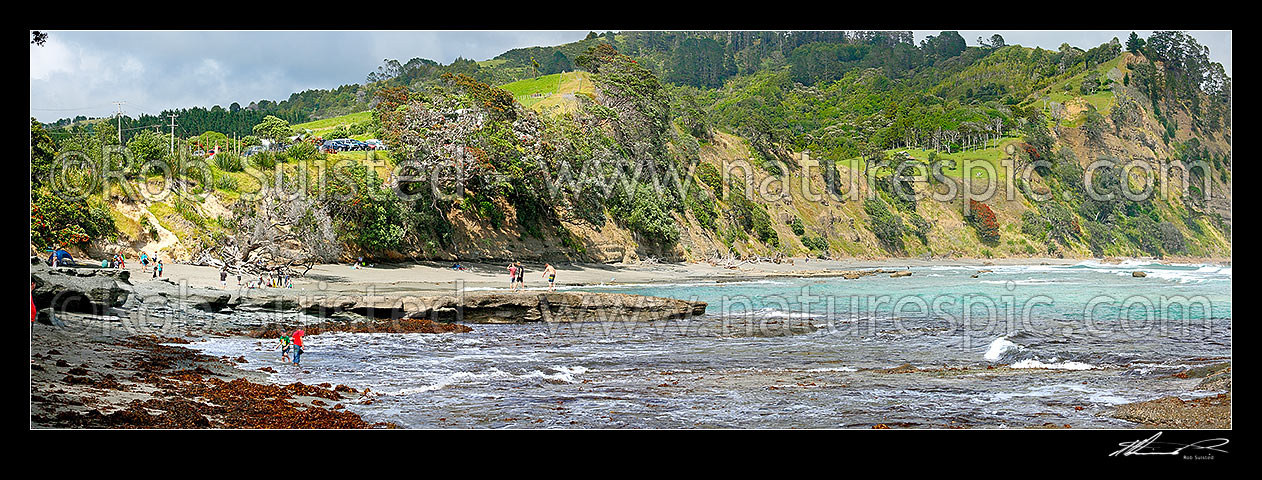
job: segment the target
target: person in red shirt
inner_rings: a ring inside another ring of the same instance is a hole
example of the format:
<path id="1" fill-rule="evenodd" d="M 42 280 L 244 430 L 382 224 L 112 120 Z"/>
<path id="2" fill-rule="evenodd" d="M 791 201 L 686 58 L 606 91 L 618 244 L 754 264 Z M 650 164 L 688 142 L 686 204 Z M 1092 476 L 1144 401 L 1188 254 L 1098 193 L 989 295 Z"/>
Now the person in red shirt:
<path id="1" fill-rule="evenodd" d="M 300 328 L 292 334 L 292 338 L 295 349 L 293 360 L 293 364 L 296 366 L 300 364 L 300 357 L 303 351 L 303 345 L 302 337 L 306 332 Z"/>

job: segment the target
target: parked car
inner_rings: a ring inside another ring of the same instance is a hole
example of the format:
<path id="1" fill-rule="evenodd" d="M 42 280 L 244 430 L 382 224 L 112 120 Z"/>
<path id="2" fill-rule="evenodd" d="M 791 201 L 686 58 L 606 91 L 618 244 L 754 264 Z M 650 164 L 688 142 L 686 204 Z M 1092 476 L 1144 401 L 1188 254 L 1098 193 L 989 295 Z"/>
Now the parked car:
<path id="1" fill-rule="evenodd" d="M 259 153 L 265 151 L 265 147 L 261 146 L 252 146 L 248 148 L 242 153 L 242 157 L 249 157 Z"/>
<path id="2" fill-rule="evenodd" d="M 370 139 L 363 142 L 370 146 L 372 150 L 386 150 L 387 148 L 385 144 L 381 141 L 377 139 Z"/>
<path id="3" fill-rule="evenodd" d="M 334 139 L 330 140 L 324 141 L 320 147 L 323 152 L 330 153 L 339 152 L 348 150 L 348 146 L 343 139 Z"/>

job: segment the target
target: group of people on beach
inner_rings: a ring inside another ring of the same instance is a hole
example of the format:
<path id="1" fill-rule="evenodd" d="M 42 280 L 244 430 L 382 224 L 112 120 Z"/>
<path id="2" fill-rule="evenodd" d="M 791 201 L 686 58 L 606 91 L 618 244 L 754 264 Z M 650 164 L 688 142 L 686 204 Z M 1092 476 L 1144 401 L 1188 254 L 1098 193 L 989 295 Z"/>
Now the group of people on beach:
<path id="1" fill-rule="evenodd" d="M 510 277 L 510 290 L 515 292 L 518 288 L 525 289 L 524 278 L 524 266 L 519 262 L 512 262 L 507 267 Z M 546 263 L 542 277 L 546 278 L 549 286 L 548 291 L 550 292 L 554 291 L 555 285 L 556 270 L 550 263 Z"/>
<path id="2" fill-rule="evenodd" d="M 246 286 L 248 289 L 263 288 L 293 288 L 292 279 L 290 275 L 286 273 L 277 273 L 274 275 L 261 275 L 256 279 L 250 280 Z M 221 272 L 221 284 L 226 285 L 226 269 Z M 238 285 L 240 285 L 240 276 L 238 276 Z"/>
<path id="3" fill-rule="evenodd" d="M 153 263 L 153 269 L 152 278 L 158 278 L 162 277 L 163 263 L 158 257 L 156 253 L 151 257 L 146 252 L 142 251 L 140 256 L 140 260 L 142 265 L 142 272 L 148 272 L 150 263 Z"/>
<path id="4" fill-rule="evenodd" d="M 125 269 L 125 256 L 119 252 L 118 254 L 114 254 L 107 260 L 102 260 L 102 268 L 110 268 Z"/>
<path id="5" fill-rule="evenodd" d="M 288 334 L 282 330 L 278 339 L 278 344 L 277 348 L 281 351 L 281 361 L 291 363 L 289 353 L 291 350 L 295 353 L 292 359 L 292 364 L 296 366 L 300 365 L 300 358 L 303 351 L 303 342 L 302 338 L 306 332 L 300 328 Z"/>

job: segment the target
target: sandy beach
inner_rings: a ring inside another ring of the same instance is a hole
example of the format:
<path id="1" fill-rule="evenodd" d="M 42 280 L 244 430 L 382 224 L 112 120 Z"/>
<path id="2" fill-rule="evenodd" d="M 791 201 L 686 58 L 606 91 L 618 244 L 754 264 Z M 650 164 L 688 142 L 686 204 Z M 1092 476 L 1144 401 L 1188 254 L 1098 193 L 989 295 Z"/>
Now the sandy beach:
<path id="1" fill-rule="evenodd" d="M 839 275 L 848 270 L 879 269 L 901 269 L 932 266 L 979 266 L 1029 264 L 1073 265 L 1082 259 L 965 259 L 941 260 L 915 259 L 837 260 L 812 260 L 796 259 L 791 263 L 738 263 L 731 266 L 720 266 L 707 263 L 613 264 L 553 264 L 557 271 L 556 286 L 560 288 L 601 285 L 654 284 L 739 281 L 788 276 L 797 277 Z M 453 269 L 451 263 L 415 262 L 396 264 L 372 264 L 359 268 L 346 264 L 317 264 L 304 276 L 292 278 L 294 290 L 324 290 L 336 292 L 359 292 L 370 286 L 378 292 L 428 294 L 449 294 L 459 286 L 474 290 L 508 289 L 507 264 L 463 263 L 464 270 Z M 220 288 L 218 267 L 170 264 L 164 267 L 163 278 L 178 283 L 183 281 L 194 287 Z M 543 264 L 525 263 L 525 285 L 530 289 L 547 289 Z M 136 283 L 152 280 L 150 274 L 142 273 L 139 266 L 128 263 Z M 228 290 L 237 290 L 236 275 L 229 275 Z M 241 282 L 246 283 L 251 279 L 245 276 Z"/>

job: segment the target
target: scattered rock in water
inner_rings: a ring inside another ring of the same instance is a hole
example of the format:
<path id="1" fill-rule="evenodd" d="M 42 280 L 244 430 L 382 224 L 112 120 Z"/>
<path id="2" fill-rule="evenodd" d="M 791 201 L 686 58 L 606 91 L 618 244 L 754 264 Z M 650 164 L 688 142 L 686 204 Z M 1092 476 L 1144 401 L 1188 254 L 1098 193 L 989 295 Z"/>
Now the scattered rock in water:
<path id="1" fill-rule="evenodd" d="M 1132 274 L 1133 277 L 1140 278 L 1145 277 L 1148 275 L 1144 272 L 1140 271 L 1134 271 Z"/>
<path id="2" fill-rule="evenodd" d="M 918 369 L 910 364 L 906 363 L 904 364 L 893 368 L 885 369 L 877 369 L 878 372 L 891 374 L 912 373 L 918 371 Z"/>
<path id="3" fill-rule="evenodd" d="M 891 279 L 892 278 L 897 278 L 911 276 L 913 272 L 909 271 L 902 271 L 898 272 L 895 272 L 890 274 Z"/>

